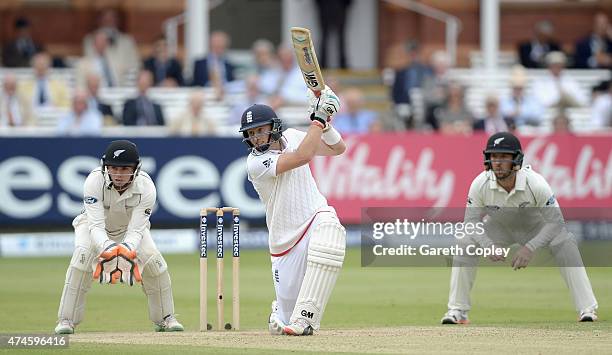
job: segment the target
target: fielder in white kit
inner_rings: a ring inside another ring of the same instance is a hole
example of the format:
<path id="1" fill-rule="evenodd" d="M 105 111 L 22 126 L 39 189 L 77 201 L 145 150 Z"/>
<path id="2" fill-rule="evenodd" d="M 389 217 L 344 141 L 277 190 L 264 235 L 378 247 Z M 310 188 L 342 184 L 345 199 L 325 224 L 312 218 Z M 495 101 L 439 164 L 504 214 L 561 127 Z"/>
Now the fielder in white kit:
<path id="1" fill-rule="evenodd" d="M 156 331 L 183 331 L 183 326 L 175 319 L 171 282 L 166 262 L 151 239 L 149 218 L 156 200 L 156 189 L 152 180 L 146 172 L 140 170 L 140 159 L 136 145 L 130 141 L 119 140 L 111 142 L 102 158 L 101 166 L 93 170 L 88 176 L 84 185 L 84 211 L 72 221 L 75 232 L 75 249 L 67 271 L 58 313 L 59 320 L 54 332 L 58 334 L 72 334 L 76 325 L 82 321 L 85 309 L 86 295 L 94 278 L 101 283 L 115 283 L 119 281 L 132 285 L 138 281 L 142 283 L 142 289 L 148 298 L 149 316 L 154 323 Z"/>
<path id="2" fill-rule="evenodd" d="M 596 310 L 598 306 L 578 248 L 574 237 L 565 227 L 562 213 L 551 188 L 544 178 L 527 166 L 522 167 L 523 155 L 520 140 L 509 132 L 493 134 L 488 140 L 484 153 L 485 170 L 474 179 L 469 191 L 465 218 L 465 222 L 478 222 L 483 214 L 487 216 L 485 220 L 485 234 L 467 237 L 459 245 L 478 244 L 483 247 L 500 246 L 508 246 L 517 243 L 521 246 L 514 256 L 511 265 L 515 270 L 527 267 L 537 249 L 547 246 L 554 257 L 563 278 L 571 293 L 580 322 L 591 322 L 597 320 Z M 448 311 L 440 321 L 444 324 L 469 324 L 468 312 L 471 308 L 470 293 L 476 277 L 476 267 L 478 260 L 476 256 L 455 256 L 453 260 L 448 306 Z M 488 258 L 493 261 L 504 261 L 503 256 L 492 255 Z"/>
<path id="3" fill-rule="evenodd" d="M 342 154 L 346 147 L 340 135 L 329 123 L 330 117 L 338 111 L 340 105 L 338 97 L 327 87 L 317 99 L 309 90 L 311 124 L 307 132 L 290 129 L 283 131 L 282 122 L 271 108 L 265 105 L 252 105 L 242 115 L 240 131 L 251 152 L 247 159 L 248 177 L 265 206 L 272 266 L 272 273 L 276 296 L 269 319 L 270 334 L 303 335 L 312 335 L 314 330 L 318 330 L 326 306 L 343 263 L 345 253 L 346 233 L 335 212 L 318 189 L 308 164 L 315 155 L 333 156 Z"/>

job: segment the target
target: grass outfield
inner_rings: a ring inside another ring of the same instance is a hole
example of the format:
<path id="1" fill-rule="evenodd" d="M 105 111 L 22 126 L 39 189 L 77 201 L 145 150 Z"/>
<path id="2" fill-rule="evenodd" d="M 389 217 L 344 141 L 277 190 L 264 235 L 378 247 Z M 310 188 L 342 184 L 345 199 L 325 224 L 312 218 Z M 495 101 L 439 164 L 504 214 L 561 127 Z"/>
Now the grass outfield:
<path id="1" fill-rule="evenodd" d="M 199 263 L 197 255 L 170 255 L 166 257 L 172 277 L 176 310 L 187 331 L 181 335 L 152 333 L 144 295 L 139 287 L 94 284 L 88 296 L 85 320 L 77 329 L 69 351 L 76 353 L 129 351 L 139 353 L 197 352 L 203 349 L 217 353 L 232 353 L 243 347 L 255 353 L 282 348 L 305 351 L 356 351 L 383 352 L 410 351 L 401 342 L 405 341 L 419 349 L 444 349 L 446 336 L 471 344 L 480 344 L 471 351 L 486 350 L 493 351 L 500 341 L 521 337 L 522 352 L 552 351 L 559 352 L 562 345 L 566 351 L 585 351 L 581 340 L 588 340 L 590 350 L 597 352 L 598 345 L 612 348 L 612 268 L 589 268 L 588 272 L 600 305 L 599 311 L 600 321 L 593 324 L 578 324 L 569 293 L 556 268 L 529 268 L 519 271 L 501 267 L 480 267 L 473 295 L 473 310 L 470 314 L 472 325 L 465 327 L 441 327 L 438 323 L 446 308 L 450 270 L 446 268 L 361 268 L 359 249 L 351 249 L 324 318 L 322 331 L 310 340 L 294 340 L 288 337 L 274 338 L 265 334 L 273 290 L 269 258 L 264 251 L 243 250 L 241 260 L 241 327 L 245 334 L 197 333 L 199 308 L 198 279 Z M 51 333 L 55 325 L 57 310 L 69 257 L 58 258 L 22 259 L 0 258 L 0 268 L 3 276 L 0 298 L 0 333 Z M 226 321 L 231 320 L 231 258 L 226 258 Z M 215 290 L 214 260 L 209 260 L 209 290 Z M 209 293 L 209 319 L 216 315 L 215 296 Z M 343 346 L 343 338 L 355 340 Z M 380 339 L 388 339 L 388 343 L 376 345 Z M 124 336 L 126 331 L 143 333 Z M 144 343 L 139 343 L 135 338 L 145 338 Z M 447 351 L 458 350 L 453 344 Z M 394 344 L 400 341 L 387 349 L 383 344 Z M 95 332 L 116 334 L 89 334 Z M 321 348 L 322 344 L 331 348 Z"/>

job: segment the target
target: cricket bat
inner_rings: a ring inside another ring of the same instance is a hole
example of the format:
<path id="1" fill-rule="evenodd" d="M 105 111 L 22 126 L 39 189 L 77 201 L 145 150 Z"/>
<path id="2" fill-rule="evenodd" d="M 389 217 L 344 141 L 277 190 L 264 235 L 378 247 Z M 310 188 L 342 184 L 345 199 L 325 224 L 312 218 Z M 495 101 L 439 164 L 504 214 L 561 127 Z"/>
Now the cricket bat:
<path id="1" fill-rule="evenodd" d="M 306 28 L 296 27 L 291 27 L 291 36 L 293 45 L 297 59 L 298 64 L 306 84 L 315 94 L 318 97 L 325 86 L 324 80 L 318 62 L 313 44 L 310 30 Z"/>

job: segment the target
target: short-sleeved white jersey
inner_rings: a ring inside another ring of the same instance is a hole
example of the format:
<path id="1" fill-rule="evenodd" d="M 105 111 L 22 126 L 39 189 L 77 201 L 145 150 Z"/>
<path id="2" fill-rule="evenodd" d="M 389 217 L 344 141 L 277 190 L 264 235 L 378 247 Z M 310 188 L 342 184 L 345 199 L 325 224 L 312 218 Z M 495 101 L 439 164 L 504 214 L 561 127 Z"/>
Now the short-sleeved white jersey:
<path id="1" fill-rule="evenodd" d="M 101 168 L 96 168 L 88 176 L 84 185 L 84 211 L 74 219 L 73 226 L 83 223 L 87 223 L 92 237 L 96 244 L 101 244 L 107 237 L 116 241 L 124 240 L 137 244 L 142 237 L 143 230 L 150 228 L 149 218 L 156 202 L 156 188 L 151 178 L 146 172 L 140 171 L 127 190 L 120 195 L 110 184 L 109 178 L 102 173 Z"/>
<path id="2" fill-rule="evenodd" d="M 276 176 L 276 165 L 281 154 L 296 151 L 306 134 L 295 129 L 286 129 L 281 140 L 283 151 L 270 150 L 260 155 L 250 154 L 247 159 L 247 167 L 248 177 L 266 208 L 266 222 L 269 232 L 270 251 L 273 255 L 282 253 L 290 249 L 299 239 L 316 213 L 322 210 L 334 210 L 328 206 L 326 198 L 321 194 L 317 187 L 308 164 L 285 172 Z"/>
<path id="3" fill-rule="evenodd" d="M 530 165 L 521 168 L 516 174 L 516 181 L 514 189 L 508 192 L 497 183 L 494 172 L 490 170 L 481 172 L 472 182 L 468 195 L 467 203 L 466 220 L 468 217 L 470 208 L 481 209 L 487 214 L 494 217 L 495 221 L 501 224 L 504 231 L 515 240 L 528 240 L 536 236 L 540 231 L 545 223 L 554 221 L 562 223 L 562 216 L 557 202 L 551 187 L 541 175 L 531 169 Z M 549 210 L 544 210 L 540 208 L 552 208 Z M 536 239 L 533 243 L 538 244 Z M 544 215 L 542 211 L 546 211 Z"/>

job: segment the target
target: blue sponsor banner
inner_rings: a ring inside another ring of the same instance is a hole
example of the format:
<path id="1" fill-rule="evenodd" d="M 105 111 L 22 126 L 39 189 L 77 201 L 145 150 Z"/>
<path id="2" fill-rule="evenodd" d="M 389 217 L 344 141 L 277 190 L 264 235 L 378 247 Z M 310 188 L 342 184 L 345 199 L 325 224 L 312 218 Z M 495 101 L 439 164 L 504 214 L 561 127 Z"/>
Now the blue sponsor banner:
<path id="1" fill-rule="evenodd" d="M 181 225 L 192 224 L 197 226 L 200 209 L 204 207 L 229 206 L 241 208 L 243 219 L 262 223 L 264 216 L 264 209 L 246 176 L 246 148 L 240 139 L 226 138 L 135 138 L 131 140 L 138 145 L 142 163 L 142 169 L 151 175 L 157 187 L 157 206 L 151 218 L 152 224 Z M 100 158 L 112 138 L 1 138 L 0 143 L 0 228 L 10 226 L 67 225 L 83 209 L 82 194 L 84 181 L 89 172 L 100 165 Z"/>

